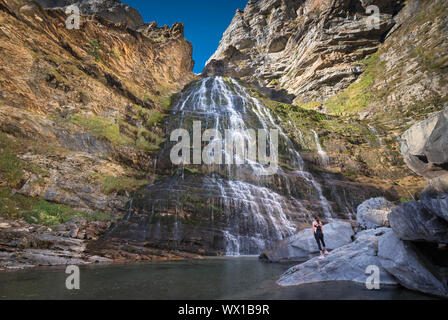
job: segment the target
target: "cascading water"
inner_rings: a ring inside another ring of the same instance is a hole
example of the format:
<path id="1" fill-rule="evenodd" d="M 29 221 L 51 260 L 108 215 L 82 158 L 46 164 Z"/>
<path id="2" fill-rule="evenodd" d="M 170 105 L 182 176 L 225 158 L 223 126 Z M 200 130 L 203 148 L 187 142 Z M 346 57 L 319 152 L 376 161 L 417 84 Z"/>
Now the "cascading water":
<path id="1" fill-rule="evenodd" d="M 320 143 L 318 134 L 317 133 L 315 130 L 311 130 L 314 136 L 316 145 L 317 147 L 318 153 L 320 157 L 320 164 L 325 167 L 326 166 L 328 166 L 330 162 L 327 154 L 323 149 Z"/>
<path id="2" fill-rule="evenodd" d="M 326 218 L 331 218 L 332 210 L 322 192 L 322 188 L 311 173 L 305 171 L 304 162 L 294 144 L 275 121 L 269 110 L 257 99 L 251 96 L 247 89 L 233 79 L 218 77 L 202 79 L 191 84 L 181 93 L 173 106 L 173 111 L 166 123 L 167 137 L 175 130 L 181 128 L 193 133 L 194 122 L 201 121 L 202 132 L 207 129 L 213 129 L 224 134 L 225 130 L 236 132 L 248 143 L 246 147 L 257 143 L 248 132 L 252 129 L 279 130 L 279 163 L 291 169 L 287 172 L 280 167 L 275 175 L 267 175 L 265 166 L 253 161 L 245 154 L 242 165 L 230 165 L 226 164 L 210 165 L 199 164 L 174 166 L 170 160 L 170 152 L 175 143 L 168 140 L 157 160 L 157 169 L 161 178 L 155 184 L 140 191 L 134 202 L 134 212 L 128 222 L 117 228 L 113 236 L 142 242 L 148 246 L 177 249 L 214 254 L 221 252 L 227 255 L 258 254 L 296 231 L 297 223 L 310 220 L 310 210 L 320 210 Z M 224 138 L 214 136 L 210 141 L 220 140 L 224 144 Z M 230 157 L 226 148 L 223 152 L 223 158 Z"/>

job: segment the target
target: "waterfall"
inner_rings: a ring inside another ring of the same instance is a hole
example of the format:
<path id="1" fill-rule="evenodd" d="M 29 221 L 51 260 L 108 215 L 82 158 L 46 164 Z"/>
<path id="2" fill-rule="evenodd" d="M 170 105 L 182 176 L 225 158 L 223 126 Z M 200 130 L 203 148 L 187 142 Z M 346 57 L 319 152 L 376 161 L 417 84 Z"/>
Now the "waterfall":
<path id="1" fill-rule="evenodd" d="M 378 141 L 381 147 L 382 146 L 384 145 L 384 141 L 383 140 L 380 136 L 379 133 L 376 128 L 369 124 L 368 127 L 369 129 Z"/>
<path id="2" fill-rule="evenodd" d="M 247 89 L 233 79 L 218 77 L 202 79 L 191 84 L 181 92 L 172 107 L 172 115 L 166 119 L 166 133 L 168 137 L 175 130 L 181 128 L 191 133 L 195 122 L 201 121 L 202 130 L 213 129 L 220 133 L 228 129 L 239 133 L 247 143 L 247 147 L 258 142 L 248 132 L 252 129 L 278 130 L 279 140 L 279 162 L 288 167 L 288 171 L 278 168 L 277 174 L 267 176 L 265 167 L 244 155 L 242 165 L 221 164 L 213 165 L 188 165 L 174 166 L 169 159 L 171 148 L 177 143 L 167 140 L 153 167 L 164 177 L 145 190 L 134 203 L 135 211 L 127 224 L 118 228 L 115 237 L 132 239 L 160 247 L 170 247 L 174 241 L 178 249 L 198 251 L 222 252 L 227 255 L 257 255 L 278 241 L 295 234 L 298 221 L 307 221 L 312 217 L 310 199 L 302 200 L 304 196 L 314 197 L 312 201 L 317 202 L 326 218 L 331 218 L 332 214 L 331 207 L 323 194 L 321 186 L 311 173 L 307 172 L 302 158 L 291 139 L 287 136 L 268 108 L 250 94 Z M 209 140 L 225 144 L 225 138 L 216 136 Z M 223 159 L 230 156 L 225 148 L 222 152 Z"/>
<path id="3" fill-rule="evenodd" d="M 320 165 L 324 166 L 324 167 L 328 166 L 330 162 L 327 154 L 323 149 L 320 143 L 319 138 L 319 137 L 316 131 L 311 129 L 314 135 L 315 141 L 317 147 L 318 153 L 320 157 Z"/>
<path id="4" fill-rule="evenodd" d="M 309 172 L 299 171 L 295 171 L 294 173 L 301 177 L 305 179 L 310 183 L 311 183 L 318 193 L 320 201 L 321 206 L 324 212 L 325 217 L 328 219 L 332 219 L 332 210 L 326 198 L 323 194 L 321 186 Z"/>

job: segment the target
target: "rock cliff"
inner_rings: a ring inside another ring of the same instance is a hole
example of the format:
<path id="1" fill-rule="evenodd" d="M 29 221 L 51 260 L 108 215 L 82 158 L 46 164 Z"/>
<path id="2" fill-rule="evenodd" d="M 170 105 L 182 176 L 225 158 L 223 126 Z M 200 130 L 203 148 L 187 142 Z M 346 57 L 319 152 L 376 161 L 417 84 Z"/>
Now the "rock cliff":
<path id="1" fill-rule="evenodd" d="M 444 1 L 437 0 L 425 1 L 356 1 L 310 0 L 304 1 L 280 0 L 249 1 L 244 11 L 238 10 L 223 37 L 217 50 L 208 62 L 204 70 L 205 75 L 221 74 L 240 78 L 249 82 L 275 99 L 334 114 L 359 116 L 392 130 L 398 127 L 402 130 L 412 121 L 424 119 L 427 114 L 441 109 L 447 100 L 447 39 L 441 35 L 446 34 L 448 4 Z M 379 8 L 378 24 L 371 25 L 372 18 L 367 9 L 372 3 Z"/>
<path id="2" fill-rule="evenodd" d="M 124 24 L 132 29 L 136 29 L 144 24 L 143 19 L 138 10 L 120 2 L 119 0 L 66 0 L 35 0 L 44 8 L 62 8 L 64 9 L 71 5 L 78 6 L 82 15 L 96 15 L 115 23 Z"/>
<path id="3" fill-rule="evenodd" d="M 253 81 L 256 85 L 284 91 L 288 94 L 296 97 L 296 101 L 305 100 L 323 100 L 345 88 L 359 77 L 365 71 L 359 62 L 369 55 L 377 51 L 384 37 L 395 24 L 392 17 L 401 7 L 401 1 L 380 1 L 381 20 L 373 29 L 369 22 L 369 15 L 365 13 L 370 1 L 326 1 L 262 0 L 260 1 L 249 1 L 244 11 L 238 10 L 230 25 L 224 34 L 218 49 L 210 59 L 204 71 L 205 74 L 223 74 Z"/>
<path id="4" fill-rule="evenodd" d="M 139 32 L 96 16 L 82 16 L 80 30 L 69 30 L 65 28 L 66 13 L 58 9 L 44 9 L 35 2 L 2 0 L 0 4 L 0 51 L 2 58 L 0 73 L 0 127 L 2 158 L 0 169 L 1 187 L 11 191 L 84 210 L 97 211 L 124 212 L 132 190 L 153 180 L 154 155 L 165 138 L 160 124 L 168 110 L 172 93 L 176 92 L 193 79 L 192 45 L 183 38 L 183 25 L 177 24 L 170 28 L 151 25 L 150 30 Z M 82 5 L 100 4 L 97 10 L 108 10 L 110 3 L 115 8 L 128 9 L 117 1 L 96 2 L 83 0 Z M 66 1 L 44 2 L 50 6 L 62 5 Z"/>

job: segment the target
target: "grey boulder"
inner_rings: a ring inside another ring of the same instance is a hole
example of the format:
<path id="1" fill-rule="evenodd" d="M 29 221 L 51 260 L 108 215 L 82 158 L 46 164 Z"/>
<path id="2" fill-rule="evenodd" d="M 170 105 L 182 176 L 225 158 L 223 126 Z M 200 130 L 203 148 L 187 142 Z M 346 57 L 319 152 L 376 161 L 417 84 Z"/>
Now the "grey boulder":
<path id="1" fill-rule="evenodd" d="M 448 108 L 445 108 L 444 110 L 413 126 L 403 134 L 401 144 L 401 152 L 407 165 L 416 173 L 426 178 L 433 189 L 438 192 L 448 192 L 448 183 L 448 151 Z M 434 179 L 434 183 L 430 182 Z"/>
<path id="2" fill-rule="evenodd" d="M 288 261 L 304 261 L 314 256 L 319 250 L 314 237 L 314 233 L 312 228 L 308 228 L 276 244 L 273 249 L 263 252 L 260 257 L 271 262 Z M 352 237 L 354 233 L 350 223 L 338 221 L 335 221 L 328 224 L 324 225 L 323 229 L 325 242 L 328 250 L 333 250 L 352 242 Z"/>
<path id="3" fill-rule="evenodd" d="M 401 285 L 409 289 L 418 291 L 434 295 L 448 297 L 448 291 L 446 279 L 443 279 L 436 267 L 420 254 L 418 254 L 413 244 L 409 242 L 402 241 L 392 232 L 388 232 L 379 238 L 378 243 L 378 256 L 382 267 L 395 277 Z"/>
<path id="4" fill-rule="evenodd" d="M 390 224 L 399 239 L 410 241 L 421 241 L 445 244 L 448 244 L 448 222 L 440 218 L 436 215 L 425 208 L 421 202 L 409 202 L 400 206 L 393 210 L 389 217 Z"/>
<path id="5" fill-rule="evenodd" d="M 440 194 L 438 195 L 422 195 L 420 199 L 420 201 L 425 208 L 439 217 L 443 219 L 448 222 L 448 194 Z"/>
<path id="6" fill-rule="evenodd" d="M 357 207 L 357 222 L 360 227 L 364 229 L 371 229 L 381 227 L 388 227 L 389 225 L 388 215 L 392 210 L 394 206 L 391 202 L 387 201 L 385 198 L 379 197 L 381 198 L 373 198 L 366 201 Z"/>
<path id="7" fill-rule="evenodd" d="M 376 235 L 365 235 L 352 243 L 337 249 L 332 252 L 328 256 L 321 260 L 314 258 L 302 264 L 292 267 L 281 276 L 277 283 L 282 286 L 291 286 L 330 281 L 349 281 L 366 284 L 369 274 L 366 274 L 368 266 L 378 266 L 380 273 L 380 281 L 382 285 L 397 285 L 396 281 L 386 270 L 382 268 L 377 255 L 378 245 Z"/>

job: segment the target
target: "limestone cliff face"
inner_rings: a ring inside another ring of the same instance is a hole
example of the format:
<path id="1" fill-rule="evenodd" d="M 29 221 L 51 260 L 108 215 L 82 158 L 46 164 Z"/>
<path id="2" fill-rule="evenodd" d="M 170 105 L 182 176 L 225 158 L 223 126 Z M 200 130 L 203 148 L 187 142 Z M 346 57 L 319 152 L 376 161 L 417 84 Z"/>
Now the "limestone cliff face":
<path id="1" fill-rule="evenodd" d="M 334 169 L 350 178 L 365 181 L 371 178 L 378 179 L 375 184 L 386 186 L 384 179 L 403 186 L 410 191 L 404 198 L 424 187 L 424 181 L 418 182 L 406 166 L 400 153 L 399 137 L 412 125 L 447 106 L 448 98 L 448 41 L 446 36 L 448 21 L 448 2 L 440 0 L 418 1 L 326 1 L 260 0 L 249 1 L 244 11 L 238 10 L 230 25 L 224 34 L 218 49 L 208 62 L 204 71 L 205 75 L 219 74 L 240 78 L 266 97 L 277 102 L 272 104 L 274 112 L 279 114 L 284 128 L 303 149 L 301 153 L 307 158 L 307 150 L 314 150 L 311 128 L 317 132 L 323 148 L 328 154 Z M 369 29 L 367 7 L 373 4 L 380 8 L 379 29 Z M 325 120 L 312 124 L 310 110 L 318 112 L 317 117 Z"/>
<path id="2" fill-rule="evenodd" d="M 393 16 L 400 8 L 400 1 L 375 1 L 381 11 L 381 19 L 376 30 L 369 28 L 368 17 L 365 10 L 371 1 L 358 1 L 308 0 L 304 1 L 288 0 L 261 0 L 259 1 L 249 1 L 244 11 L 238 10 L 230 25 L 224 34 L 218 49 L 210 59 L 204 71 L 205 74 L 223 74 L 244 79 L 263 87 L 285 90 L 299 101 L 322 100 L 348 86 L 364 71 L 362 66 L 356 64 L 370 54 L 376 52 L 383 38 L 394 25 Z"/>
<path id="3" fill-rule="evenodd" d="M 43 8 L 65 8 L 71 5 L 75 5 L 79 7 L 81 14 L 86 15 L 97 15 L 112 22 L 124 24 L 133 29 L 136 29 L 143 24 L 143 19 L 138 10 L 120 2 L 119 0 L 43 0 L 36 0 Z"/>
<path id="4" fill-rule="evenodd" d="M 389 113 L 390 109 L 403 110 L 418 109 L 418 104 L 423 105 L 422 116 L 417 120 L 422 120 L 426 114 L 440 110 L 446 100 L 447 85 L 446 68 L 448 42 L 446 38 L 447 12 L 447 2 L 438 0 L 424 1 L 412 0 L 405 3 L 401 1 L 326 1 L 261 0 L 249 2 L 243 12 L 239 9 L 224 35 L 217 50 L 207 63 L 204 74 L 222 74 L 239 78 L 259 87 L 278 100 L 292 101 L 296 104 L 338 114 L 359 113 L 365 117 L 376 115 L 375 111 L 389 109 L 384 114 L 386 119 L 392 118 L 397 119 L 395 112 Z M 369 27 L 369 17 L 366 13 L 366 8 L 374 3 L 380 10 L 378 29 Z M 325 102 L 351 85 L 355 87 L 338 98 Z M 413 119 L 399 116 L 400 126 Z"/>
<path id="5" fill-rule="evenodd" d="M 34 1 L 0 0 L 0 53 L 2 60 L 0 71 L 0 129 L 2 153 L 10 154 L 11 167 L 0 166 L 0 187 L 12 188 L 25 195 L 39 196 L 48 200 L 90 210 L 108 210 L 123 209 L 128 199 L 129 191 L 140 185 L 151 182 L 155 153 L 164 139 L 161 123 L 167 112 L 171 95 L 193 79 L 192 45 L 183 38 L 183 25 L 177 24 L 171 28 L 159 28 L 155 25 L 151 26 L 151 33 L 134 31 L 123 25 L 115 24 L 100 17 L 82 16 L 80 30 L 68 30 L 65 26 L 66 14 L 61 10 L 43 9 Z M 11 178 L 12 170 L 17 170 L 18 175 Z"/>

